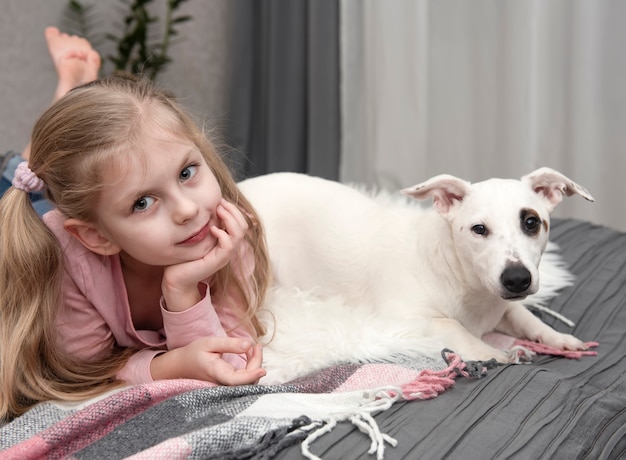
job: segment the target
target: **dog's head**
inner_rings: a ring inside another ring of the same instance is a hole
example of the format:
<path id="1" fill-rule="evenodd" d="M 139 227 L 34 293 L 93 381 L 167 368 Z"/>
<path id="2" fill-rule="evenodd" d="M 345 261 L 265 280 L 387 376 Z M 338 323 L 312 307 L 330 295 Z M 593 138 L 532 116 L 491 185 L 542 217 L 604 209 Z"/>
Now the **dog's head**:
<path id="1" fill-rule="evenodd" d="M 541 256 L 547 244 L 550 225 L 550 214 L 562 200 L 564 196 L 579 195 L 592 202 L 592 196 L 582 187 L 560 173 L 548 168 L 541 168 L 517 180 L 493 179 L 473 184 L 450 175 L 437 176 L 401 192 L 417 199 L 432 197 L 436 211 L 448 221 L 460 263 L 467 277 L 476 278 L 494 295 L 509 300 L 518 300 L 535 293 L 539 289 L 538 268 Z"/>

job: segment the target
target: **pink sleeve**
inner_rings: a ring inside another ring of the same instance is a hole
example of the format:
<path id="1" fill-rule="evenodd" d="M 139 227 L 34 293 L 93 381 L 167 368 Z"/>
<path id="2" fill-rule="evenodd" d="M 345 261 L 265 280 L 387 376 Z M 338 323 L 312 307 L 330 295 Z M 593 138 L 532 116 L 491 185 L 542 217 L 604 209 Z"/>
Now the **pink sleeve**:
<path id="1" fill-rule="evenodd" d="M 161 299 L 161 310 L 164 328 L 167 339 L 167 349 L 173 349 L 183 347 L 200 338 L 207 337 L 223 337 L 227 335 L 222 327 L 219 318 L 211 301 L 210 295 L 206 283 L 202 283 L 205 287 L 205 293 L 202 299 L 195 305 L 181 312 L 173 312 L 166 309 L 163 299 Z"/>
<path id="2" fill-rule="evenodd" d="M 59 334 L 58 339 L 61 347 L 70 354 L 80 359 L 91 360 L 100 356 L 110 353 L 115 343 L 115 339 L 109 326 L 99 312 L 80 291 L 70 277 L 66 275 L 63 282 L 64 301 L 57 320 Z M 146 348 L 134 354 L 117 374 L 118 378 L 129 384 L 145 383 L 153 381 L 150 371 L 151 358 L 164 351 Z"/>
<path id="3" fill-rule="evenodd" d="M 124 367 L 116 375 L 117 378 L 126 382 L 126 384 L 130 385 L 153 382 L 153 379 L 150 371 L 150 367 L 152 359 L 159 354 L 164 353 L 164 350 L 144 349 L 132 355 Z"/>
<path id="4" fill-rule="evenodd" d="M 205 288 L 205 293 L 199 303 L 181 312 L 172 312 L 167 310 L 162 300 L 161 305 L 165 334 L 167 338 L 167 348 L 171 349 L 183 347 L 198 339 L 206 337 L 223 337 L 230 336 L 249 340 L 252 344 L 254 341 L 249 334 L 241 332 L 242 328 L 238 328 L 233 332 L 227 331 L 236 320 L 230 308 L 223 308 L 224 312 L 219 317 L 212 302 L 207 283 L 202 283 Z M 222 358 L 238 369 L 244 368 L 248 362 L 245 354 L 241 355 L 226 353 Z"/>
<path id="5" fill-rule="evenodd" d="M 64 298 L 57 317 L 58 337 L 59 344 L 66 352 L 80 359 L 88 360 L 96 358 L 110 352 L 114 345 L 115 339 L 111 330 L 105 320 L 86 297 L 81 293 L 74 282 L 69 276 L 65 276 L 62 287 Z"/>

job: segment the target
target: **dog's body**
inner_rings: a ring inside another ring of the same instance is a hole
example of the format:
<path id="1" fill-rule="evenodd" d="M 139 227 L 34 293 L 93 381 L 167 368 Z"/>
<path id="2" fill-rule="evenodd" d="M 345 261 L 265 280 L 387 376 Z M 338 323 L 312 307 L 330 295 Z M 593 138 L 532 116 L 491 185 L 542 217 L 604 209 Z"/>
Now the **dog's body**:
<path id="1" fill-rule="evenodd" d="M 346 185 L 296 173 L 278 173 L 247 180 L 240 184 L 240 188 L 259 213 L 265 228 L 277 288 L 267 303 L 274 319 L 268 321 L 273 339 L 265 349 L 265 364 L 270 382 L 283 381 L 340 361 L 382 359 L 399 354 L 416 352 L 435 354 L 445 347 L 453 350 L 467 360 L 509 360 L 508 354 L 481 341 L 482 335 L 495 330 L 514 337 L 539 341 L 561 349 L 585 349 L 584 344 L 573 336 L 558 332 L 543 323 L 524 307 L 520 301 L 537 292 L 539 285 L 539 262 L 548 242 L 549 214 L 565 195 L 578 194 L 592 201 L 588 192 L 556 171 L 543 168 L 519 180 L 492 179 L 474 184 L 446 175 L 436 177 L 403 192 L 416 199 L 433 198 L 434 208 L 422 208 L 416 203 L 388 196 L 370 196 Z"/>

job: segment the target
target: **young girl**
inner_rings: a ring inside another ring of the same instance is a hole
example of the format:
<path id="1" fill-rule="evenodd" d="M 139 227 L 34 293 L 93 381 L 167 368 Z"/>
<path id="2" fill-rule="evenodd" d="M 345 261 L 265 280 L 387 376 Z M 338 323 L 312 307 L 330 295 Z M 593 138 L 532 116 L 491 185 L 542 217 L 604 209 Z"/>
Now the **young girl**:
<path id="1" fill-rule="evenodd" d="M 170 378 L 193 378 L 226 385 L 256 383 L 264 374 L 261 348 L 254 342 L 264 332 L 256 316 L 269 282 L 269 266 L 262 228 L 254 209 L 240 193 L 228 169 L 202 131 L 170 96 L 143 80 L 128 76 L 99 80 L 74 89 L 50 107 L 37 122 L 33 130 L 29 163 L 21 163 L 11 187 L 0 201 L 0 407 L 3 420 L 21 414 L 35 402 L 53 399 L 84 399 L 124 383 L 132 384 Z M 27 195 L 42 189 L 55 208 L 39 219 Z"/>

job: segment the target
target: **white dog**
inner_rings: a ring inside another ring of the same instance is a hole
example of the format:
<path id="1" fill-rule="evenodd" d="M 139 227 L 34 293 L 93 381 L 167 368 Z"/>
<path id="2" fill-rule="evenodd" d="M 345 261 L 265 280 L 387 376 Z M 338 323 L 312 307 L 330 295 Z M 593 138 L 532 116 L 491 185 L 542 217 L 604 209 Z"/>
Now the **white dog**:
<path id="1" fill-rule="evenodd" d="M 480 339 L 492 330 L 566 350 L 584 350 L 585 344 L 573 336 L 555 331 L 532 314 L 520 301 L 538 292 L 540 260 L 547 246 L 551 212 L 565 196 L 577 194 L 593 202 L 588 191 L 556 171 L 544 167 L 518 180 L 493 179 L 473 184 L 449 175 L 440 175 L 401 192 L 417 200 L 433 197 L 434 208 L 421 208 L 416 201 L 379 194 L 372 196 L 340 183 L 296 173 L 277 173 L 246 180 L 239 186 L 259 213 L 265 227 L 276 287 L 268 298 L 265 322 L 270 331 L 264 353 L 264 365 L 268 371 L 265 383 L 279 383 L 336 363 L 374 360 L 415 353 L 436 355 L 444 348 L 452 349 L 464 359 L 510 361 L 510 356 Z M 548 297 L 570 282 L 569 273 L 558 265 L 558 256 L 547 252 L 542 269 L 542 288 Z"/>

